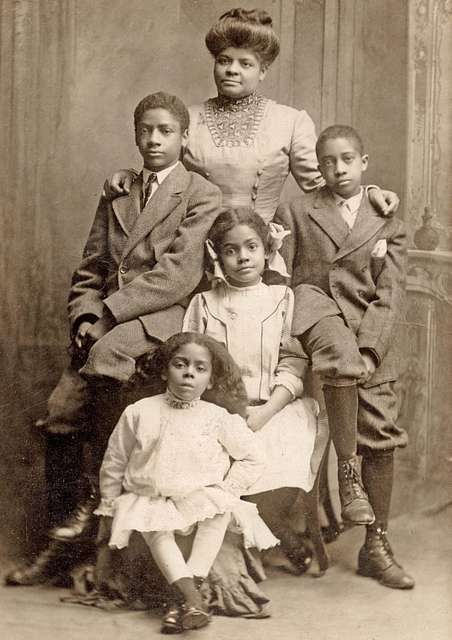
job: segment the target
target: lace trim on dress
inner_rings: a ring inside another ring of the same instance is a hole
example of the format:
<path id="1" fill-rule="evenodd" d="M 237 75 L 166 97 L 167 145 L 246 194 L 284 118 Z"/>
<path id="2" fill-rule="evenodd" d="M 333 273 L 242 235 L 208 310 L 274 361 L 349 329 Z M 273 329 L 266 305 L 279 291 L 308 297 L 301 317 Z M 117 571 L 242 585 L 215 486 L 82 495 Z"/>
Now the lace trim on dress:
<path id="1" fill-rule="evenodd" d="M 217 147 L 249 146 L 253 144 L 266 108 L 269 99 L 254 93 L 243 98 L 233 99 L 222 96 L 209 99 L 204 105 L 207 126 L 214 142 Z"/>
<path id="2" fill-rule="evenodd" d="M 187 409 L 192 408 L 198 404 L 200 398 L 196 398 L 191 401 L 182 400 L 178 398 L 168 389 L 165 394 L 165 399 L 168 405 L 173 408 L 178 409 Z"/>

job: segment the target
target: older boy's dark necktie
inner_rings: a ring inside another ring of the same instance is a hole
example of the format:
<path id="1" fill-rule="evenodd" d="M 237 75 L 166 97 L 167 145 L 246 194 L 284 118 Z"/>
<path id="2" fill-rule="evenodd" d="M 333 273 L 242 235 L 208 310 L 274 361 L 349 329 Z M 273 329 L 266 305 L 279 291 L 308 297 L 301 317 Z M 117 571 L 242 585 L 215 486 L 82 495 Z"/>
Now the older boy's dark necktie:
<path id="1" fill-rule="evenodd" d="M 153 172 L 149 174 L 149 176 L 143 191 L 142 198 L 141 209 L 143 210 L 147 203 L 151 195 L 153 183 L 157 181 L 157 174 Z"/>

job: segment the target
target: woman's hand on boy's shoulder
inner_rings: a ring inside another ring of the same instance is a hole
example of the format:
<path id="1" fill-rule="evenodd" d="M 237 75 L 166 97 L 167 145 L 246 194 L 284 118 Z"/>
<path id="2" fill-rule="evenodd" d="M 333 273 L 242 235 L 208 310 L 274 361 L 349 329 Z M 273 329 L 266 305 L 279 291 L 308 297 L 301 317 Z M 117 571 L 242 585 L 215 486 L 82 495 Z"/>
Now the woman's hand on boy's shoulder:
<path id="1" fill-rule="evenodd" d="M 128 195 L 131 187 L 137 175 L 132 170 L 120 170 L 116 172 L 109 178 L 105 181 L 102 194 L 104 198 L 110 201 L 120 196 Z"/>
<path id="2" fill-rule="evenodd" d="M 398 195 L 395 192 L 387 190 L 383 190 L 373 185 L 369 185 L 367 188 L 368 197 L 371 203 L 380 215 L 387 217 L 391 217 L 397 212 L 400 202 Z"/>

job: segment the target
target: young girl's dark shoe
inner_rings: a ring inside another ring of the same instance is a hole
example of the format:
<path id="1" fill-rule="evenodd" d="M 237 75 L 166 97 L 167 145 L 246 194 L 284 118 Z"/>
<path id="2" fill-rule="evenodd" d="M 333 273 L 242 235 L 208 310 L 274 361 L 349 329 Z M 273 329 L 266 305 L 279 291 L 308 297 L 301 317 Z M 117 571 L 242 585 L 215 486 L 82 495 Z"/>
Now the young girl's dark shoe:
<path id="1" fill-rule="evenodd" d="M 211 620 L 211 616 L 208 612 L 203 609 L 199 607 L 193 606 L 183 605 L 182 610 L 181 622 L 183 630 L 192 630 L 201 628 L 207 625 Z"/>
<path id="2" fill-rule="evenodd" d="M 173 634 L 182 633 L 184 630 L 181 619 L 182 615 L 182 610 L 181 605 L 174 604 L 169 607 L 162 619 L 161 630 L 162 634 Z"/>
<path id="3" fill-rule="evenodd" d="M 386 537 L 386 531 L 379 527 L 368 530 L 366 541 L 365 545 L 360 549 L 358 561 L 358 574 L 366 577 L 370 577 L 376 579 L 384 586 L 397 589 L 410 589 L 414 587 L 415 581 L 394 558 L 394 554 Z"/>

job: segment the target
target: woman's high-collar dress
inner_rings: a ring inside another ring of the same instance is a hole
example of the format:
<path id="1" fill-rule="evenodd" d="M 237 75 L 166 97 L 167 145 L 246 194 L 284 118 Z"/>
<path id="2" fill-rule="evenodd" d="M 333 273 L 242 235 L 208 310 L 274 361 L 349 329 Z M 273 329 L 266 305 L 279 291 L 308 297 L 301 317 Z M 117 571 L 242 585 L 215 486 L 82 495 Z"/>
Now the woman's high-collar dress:
<path id="1" fill-rule="evenodd" d="M 201 174 L 222 190 L 224 206 L 251 206 L 267 223 L 271 220 L 279 203 L 281 191 L 290 171 L 303 191 L 315 190 L 322 182 L 315 153 L 316 134 L 313 121 L 305 111 L 299 111 L 256 94 L 241 99 L 232 100 L 220 96 L 190 107 L 190 134 L 183 161 L 186 168 Z"/>

